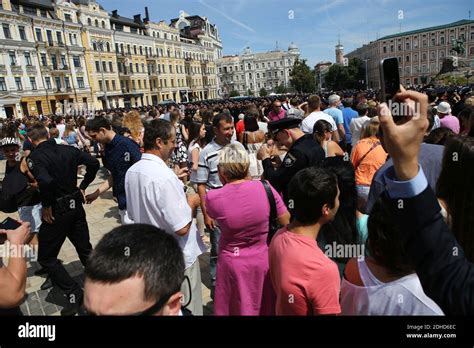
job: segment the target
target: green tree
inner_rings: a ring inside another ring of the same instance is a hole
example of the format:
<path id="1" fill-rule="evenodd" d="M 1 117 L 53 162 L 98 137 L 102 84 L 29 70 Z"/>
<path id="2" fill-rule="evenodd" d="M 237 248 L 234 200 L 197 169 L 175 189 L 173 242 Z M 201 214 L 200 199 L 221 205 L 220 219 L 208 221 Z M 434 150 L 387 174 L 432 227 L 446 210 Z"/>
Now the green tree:
<path id="1" fill-rule="evenodd" d="M 253 96 L 253 92 L 249 89 L 247 91 L 247 96 Z"/>
<path id="2" fill-rule="evenodd" d="M 302 93 L 310 93 L 315 91 L 315 78 L 314 71 L 307 65 L 306 60 L 301 60 L 297 59 L 294 64 L 294 65 L 290 74 L 290 82 L 293 87 L 297 92 Z"/>
<path id="3" fill-rule="evenodd" d="M 259 92 L 259 96 L 262 97 L 268 96 L 267 95 L 268 93 L 266 89 L 262 87 Z"/>
<path id="4" fill-rule="evenodd" d="M 240 96 L 239 92 L 235 90 L 232 90 L 229 95 L 229 97 L 236 97 Z"/>
<path id="5" fill-rule="evenodd" d="M 345 67 L 341 65 L 333 65 L 330 67 L 325 79 L 327 86 L 331 89 L 335 90 L 339 90 L 365 87 L 365 83 L 361 85 L 361 81 L 365 80 L 365 67 L 362 61 L 356 58 L 349 59 L 349 65 Z"/>
<path id="6" fill-rule="evenodd" d="M 287 88 L 285 86 L 281 85 L 278 85 L 280 86 L 275 87 L 274 92 L 278 94 L 282 94 L 287 93 Z"/>

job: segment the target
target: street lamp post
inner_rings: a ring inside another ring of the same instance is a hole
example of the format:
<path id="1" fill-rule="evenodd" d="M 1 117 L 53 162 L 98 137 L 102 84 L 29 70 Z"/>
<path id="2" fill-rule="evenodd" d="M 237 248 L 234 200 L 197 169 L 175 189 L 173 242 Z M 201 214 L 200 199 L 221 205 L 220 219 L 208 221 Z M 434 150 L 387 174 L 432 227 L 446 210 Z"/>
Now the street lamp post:
<path id="1" fill-rule="evenodd" d="M 104 41 L 103 40 L 99 40 L 95 42 L 97 46 L 97 48 L 99 52 L 99 57 L 101 74 L 102 82 L 102 86 L 104 91 L 104 95 L 103 98 L 105 98 L 106 106 L 107 109 L 110 109 L 109 100 L 108 102 L 107 93 L 107 89 L 105 83 L 102 59 L 101 57 L 101 53 L 103 49 L 104 45 Z"/>
<path id="2" fill-rule="evenodd" d="M 365 65 L 366 81 L 365 79 L 366 85 L 366 90 L 368 90 L 369 83 L 368 78 L 368 61 L 370 60 L 369 58 L 365 58 L 364 61 L 365 61 Z"/>

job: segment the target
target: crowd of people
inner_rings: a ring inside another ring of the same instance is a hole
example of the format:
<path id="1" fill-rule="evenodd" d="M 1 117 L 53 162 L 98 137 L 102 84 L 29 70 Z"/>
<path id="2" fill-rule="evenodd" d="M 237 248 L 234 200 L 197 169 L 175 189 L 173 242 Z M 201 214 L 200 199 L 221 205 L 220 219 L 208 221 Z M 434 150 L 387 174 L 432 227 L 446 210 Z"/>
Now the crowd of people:
<path id="1" fill-rule="evenodd" d="M 161 107 L 147 107 L 98 111 L 81 116 L 59 115 L 32 117 L 19 120 L 1 120 L 1 151 L 7 163 L 0 196 L 0 210 L 8 214 L 18 211 L 21 225 L 16 231 L 0 229 L 0 235 L 13 247 L 27 244 L 38 251 L 39 272 L 49 277 L 41 288 L 59 287 L 68 299 L 61 315 L 203 315 L 200 257 L 210 248 L 211 295 L 215 315 L 421 315 L 474 314 L 474 265 L 474 93 L 466 87 L 408 90 L 402 88 L 396 99 L 408 107 L 400 116 L 373 91 L 345 91 L 334 93 L 206 101 Z M 27 259 L 21 256 L 9 258 L 7 267 L 0 262 L 0 314 L 21 314 L 19 307 L 25 296 Z M 111 187 L 122 225 L 104 236 L 94 249 L 91 244 L 84 204 L 92 204 Z M 66 238 L 72 242 L 85 269 L 85 284 L 78 284 L 68 273 L 57 257 Z M 109 176 L 94 192 L 87 191 L 102 164 Z"/>

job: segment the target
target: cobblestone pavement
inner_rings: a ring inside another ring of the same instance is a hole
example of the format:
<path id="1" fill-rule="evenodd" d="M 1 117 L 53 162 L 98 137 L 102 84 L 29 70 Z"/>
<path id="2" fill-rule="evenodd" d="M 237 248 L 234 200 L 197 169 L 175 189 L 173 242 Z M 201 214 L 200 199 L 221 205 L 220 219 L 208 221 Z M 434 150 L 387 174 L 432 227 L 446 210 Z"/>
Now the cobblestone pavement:
<path id="1" fill-rule="evenodd" d="M 35 271 L 40 268 L 39 264 L 33 261 L 28 263 L 28 275 L 26 291 L 27 295 L 25 300 L 21 307 L 22 312 L 26 315 L 42 316 L 47 315 L 60 315 L 60 311 L 64 307 L 66 298 L 62 294 L 61 290 L 55 287 L 47 290 L 41 290 L 40 287 L 45 280 L 45 276 L 38 276 L 34 275 Z M 85 205 L 87 220 L 90 232 L 90 237 L 91 243 L 94 247 L 104 234 L 108 232 L 115 227 L 120 225 L 120 221 L 117 204 L 114 201 L 110 190 L 90 205 Z M 84 280 L 83 267 L 71 242 L 67 238 L 59 255 L 59 256 L 70 275 L 83 286 Z M 204 253 L 200 258 L 204 315 L 212 315 L 213 311 L 210 295 L 209 253 Z M 105 170 L 102 167 L 95 180 L 89 187 L 87 192 L 92 192 L 103 182 L 106 176 Z M 0 180 L 4 178 L 5 161 L 0 161 Z M 7 214 L 15 219 L 18 218 L 18 213 Z M 7 215 L 0 212 L 1 222 Z"/>

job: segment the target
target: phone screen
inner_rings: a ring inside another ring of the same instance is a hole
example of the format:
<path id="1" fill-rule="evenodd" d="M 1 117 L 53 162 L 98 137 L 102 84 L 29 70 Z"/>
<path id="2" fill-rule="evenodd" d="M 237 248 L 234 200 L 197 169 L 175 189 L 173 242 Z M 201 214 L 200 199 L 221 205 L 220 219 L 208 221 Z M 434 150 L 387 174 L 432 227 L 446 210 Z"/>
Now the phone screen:
<path id="1" fill-rule="evenodd" d="M 400 81 L 398 63 L 398 58 L 388 58 L 383 60 L 382 60 L 380 69 L 382 86 L 382 95 L 383 99 L 387 102 L 392 99 L 399 91 L 400 87 Z"/>
<path id="2" fill-rule="evenodd" d="M 9 217 L 8 217 L 1 223 L 0 228 L 7 230 L 14 230 L 21 226 L 21 224 L 15 220 Z"/>

